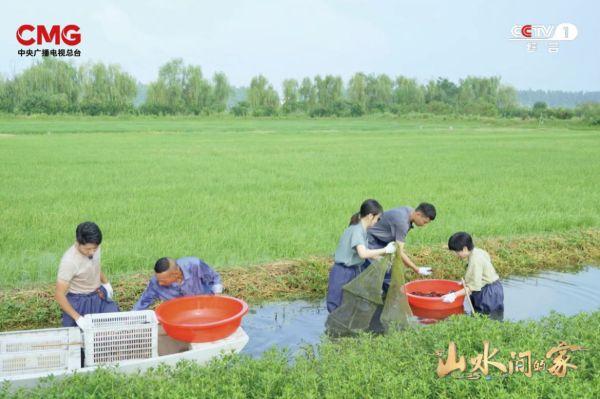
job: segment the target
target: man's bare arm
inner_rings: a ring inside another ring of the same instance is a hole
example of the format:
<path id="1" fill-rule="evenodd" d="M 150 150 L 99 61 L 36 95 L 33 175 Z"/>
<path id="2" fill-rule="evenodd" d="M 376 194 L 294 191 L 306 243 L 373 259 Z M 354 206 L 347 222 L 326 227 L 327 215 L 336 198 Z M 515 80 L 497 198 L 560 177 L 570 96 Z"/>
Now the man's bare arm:
<path id="1" fill-rule="evenodd" d="M 398 247 L 400 252 L 400 256 L 402 260 L 405 265 L 406 266 L 412 269 L 417 273 L 419 272 L 418 268 L 415 263 L 411 260 L 409 256 L 405 253 L 404 248 L 405 243 L 404 242 L 396 241 Z"/>
<path id="2" fill-rule="evenodd" d="M 66 296 L 69 288 L 69 283 L 65 281 L 58 279 L 56 285 L 55 298 L 61 309 L 75 320 L 82 316 L 71 306 Z"/>

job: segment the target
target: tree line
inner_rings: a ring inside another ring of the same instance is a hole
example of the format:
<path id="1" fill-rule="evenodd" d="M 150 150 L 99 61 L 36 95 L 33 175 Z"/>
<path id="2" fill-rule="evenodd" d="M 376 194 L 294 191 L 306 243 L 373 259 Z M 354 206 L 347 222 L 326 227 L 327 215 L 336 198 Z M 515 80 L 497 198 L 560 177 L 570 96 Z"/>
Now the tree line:
<path id="1" fill-rule="evenodd" d="M 348 117 L 379 113 L 405 114 L 420 113 L 516 117 L 554 118 L 567 119 L 577 116 L 585 118 L 592 114 L 591 122 L 600 124 L 600 104 L 583 104 L 574 109 L 549 108 L 545 102 L 536 102 L 530 107 L 521 107 L 517 91 L 511 86 L 502 84 L 499 77 L 467 77 L 455 83 L 445 78 L 433 79 L 422 85 L 415 79 L 403 76 L 391 77 L 385 74 L 372 74 L 356 73 L 345 83 L 340 76 L 328 75 L 284 80 L 280 92 L 262 74 L 252 78 L 249 86 L 241 92 L 231 86 L 225 74 L 219 71 L 210 78 L 204 76 L 199 66 L 187 65 L 180 59 L 171 60 L 159 68 L 157 79 L 144 88 L 134 78 L 117 65 L 106 65 L 102 63 L 88 63 L 77 67 L 70 63 L 50 58 L 45 58 L 11 79 L 0 78 L 0 111 L 18 114 L 43 113 L 47 114 L 76 113 L 95 115 L 112 115 L 128 113 L 167 115 L 204 115 L 227 112 L 237 116 L 308 115 L 312 117 L 339 116 Z M 145 98 L 136 106 L 136 96 L 144 90 Z"/>
<path id="2" fill-rule="evenodd" d="M 584 92 L 580 91 L 576 92 L 570 92 L 559 90 L 530 90 L 520 90 L 518 93 L 519 103 L 525 106 L 532 106 L 537 102 L 545 102 L 550 107 L 575 108 L 580 104 L 594 102 L 600 102 L 600 91 L 594 91 Z"/>
<path id="3" fill-rule="evenodd" d="M 243 101 L 232 107 L 232 113 L 239 115 L 251 114 L 255 116 L 301 113 L 315 117 L 328 116 L 361 116 L 367 114 L 390 112 L 396 114 L 403 114 L 411 112 L 425 112 L 439 114 L 449 114 L 453 113 L 492 116 L 509 116 L 519 109 L 516 90 L 510 86 L 502 85 L 498 77 L 483 78 L 479 77 L 467 77 L 456 84 L 444 78 L 429 81 L 426 85 L 421 85 L 414 79 L 400 76 L 393 79 L 384 74 L 374 75 L 355 73 L 345 86 L 341 77 L 330 75 L 304 78 L 300 81 L 293 79 L 284 80 L 282 87 L 282 97 L 280 101 L 277 93 L 264 76 L 253 77 L 247 92 L 247 101 Z"/>
<path id="4" fill-rule="evenodd" d="M 47 114 L 68 113 L 82 113 L 91 115 L 128 113 L 133 111 L 133 100 L 137 91 L 137 84 L 135 79 L 116 65 L 105 65 L 101 63 L 88 63 L 77 68 L 69 63 L 49 58 L 45 58 L 42 62 L 36 63 L 12 79 L 5 79 L 0 77 L 0 111 L 21 114 L 43 113 Z"/>

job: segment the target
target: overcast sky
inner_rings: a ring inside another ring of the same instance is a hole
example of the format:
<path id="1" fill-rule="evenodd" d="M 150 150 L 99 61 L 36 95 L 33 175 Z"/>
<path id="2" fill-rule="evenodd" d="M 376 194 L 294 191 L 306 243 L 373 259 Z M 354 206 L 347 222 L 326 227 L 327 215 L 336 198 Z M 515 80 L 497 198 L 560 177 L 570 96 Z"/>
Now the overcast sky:
<path id="1" fill-rule="evenodd" d="M 595 91 L 600 90 L 600 2 L 571 0 L 530 2 L 516 1 L 472 1 L 282 0 L 233 0 L 195 1 L 189 0 L 97 1 L 20 1 L 4 2 L 0 16 L 0 74 L 11 76 L 31 64 L 32 60 L 19 57 L 16 52 L 21 47 L 14 36 L 20 24 L 78 24 L 82 32 L 82 57 L 75 62 L 96 61 L 118 63 L 144 84 L 156 78 L 159 66 L 174 57 L 182 57 L 185 62 L 200 65 L 206 76 L 223 70 L 235 86 L 247 85 L 254 75 L 263 74 L 279 88 L 282 79 L 329 74 L 340 75 L 346 80 L 357 71 L 414 77 L 423 82 L 441 75 L 455 81 L 468 75 L 486 76 L 499 75 L 503 80 L 519 89 L 549 89 Z M 560 42 L 558 54 L 547 52 L 547 43 L 539 43 L 537 52 L 529 53 L 524 42 L 509 41 L 512 26 L 518 24 L 558 24 L 564 22 L 575 23 L 580 34 L 575 41 Z"/>

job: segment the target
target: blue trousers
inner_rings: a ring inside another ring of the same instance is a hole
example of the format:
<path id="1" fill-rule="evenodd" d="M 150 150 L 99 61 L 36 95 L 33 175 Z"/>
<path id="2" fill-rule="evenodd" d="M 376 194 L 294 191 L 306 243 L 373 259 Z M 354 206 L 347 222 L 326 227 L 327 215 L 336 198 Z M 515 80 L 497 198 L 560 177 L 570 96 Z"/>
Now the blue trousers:
<path id="1" fill-rule="evenodd" d="M 115 312 L 119 312 L 119 308 L 115 302 L 109 299 L 106 291 L 104 287 L 100 286 L 98 290 L 88 294 L 79 294 L 69 293 L 66 295 L 67 299 L 71 305 L 80 315 Z M 74 319 L 63 311 L 62 314 L 62 325 L 65 327 L 72 327 L 77 325 Z M 104 299 L 101 298 L 98 291 L 102 291 Z"/>
<path id="2" fill-rule="evenodd" d="M 474 309 L 478 312 L 492 316 L 494 318 L 499 318 L 503 315 L 504 307 L 503 303 L 504 299 L 503 287 L 499 279 L 494 282 L 486 285 L 479 291 L 474 291 L 470 296 Z"/>
<path id="3" fill-rule="evenodd" d="M 368 238 L 368 243 L 369 249 L 380 249 L 386 247 L 388 243 L 386 243 L 380 240 L 376 237 L 369 235 Z M 387 292 L 391 283 L 391 270 L 386 272 L 384 279 L 382 288 L 384 293 L 388 293 Z M 369 260 L 369 266 L 371 262 Z"/>
<path id="4" fill-rule="evenodd" d="M 329 275 L 327 298 L 327 309 L 330 313 L 342 304 L 342 300 L 343 292 L 342 288 L 360 274 L 364 270 L 365 266 L 364 264 L 352 266 L 347 266 L 340 263 L 334 263 Z"/>

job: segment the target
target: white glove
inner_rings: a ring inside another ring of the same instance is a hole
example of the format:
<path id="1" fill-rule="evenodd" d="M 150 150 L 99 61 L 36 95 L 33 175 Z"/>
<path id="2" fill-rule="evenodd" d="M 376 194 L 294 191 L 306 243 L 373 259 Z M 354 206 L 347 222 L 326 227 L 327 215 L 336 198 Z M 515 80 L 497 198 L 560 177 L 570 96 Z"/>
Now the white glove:
<path id="1" fill-rule="evenodd" d="M 419 267 L 418 270 L 418 274 L 425 276 L 431 275 L 432 274 L 431 267 Z"/>
<path id="2" fill-rule="evenodd" d="M 223 291 L 223 285 L 221 284 L 216 284 L 212 286 L 212 290 L 214 294 L 221 294 Z"/>
<path id="3" fill-rule="evenodd" d="M 89 329 L 93 327 L 92 322 L 89 318 L 86 318 L 82 316 L 81 316 L 76 320 L 76 324 L 83 330 Z"/>
<path id="4" fill-rule="evenodd" d="M 442 296 L 441 298 L 443 302 L 447 303 L 451 303 L 455 301 L 456 299 L 456 294 L 453 292 Z"/>
<path id="5" fill-rule="evenodd" d="M 386 254 L 392 254 L 396 253 L 396 247 L 395 242 L 389 242 L 384 249 Z"/>
<path id="6" fill-rule="evenodd" d="M 107 293 L 107 298 L 105 299 L 112 299 L 114 292 L 112 287 L 110 283 L 105 283 L 107 284 L 102 284 L 102 287 L 104 287 Z"/>

